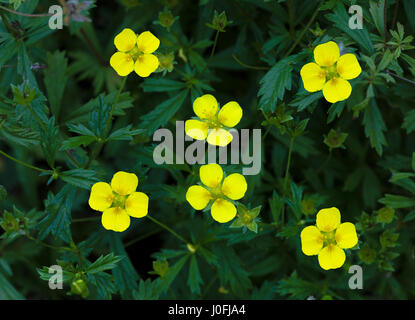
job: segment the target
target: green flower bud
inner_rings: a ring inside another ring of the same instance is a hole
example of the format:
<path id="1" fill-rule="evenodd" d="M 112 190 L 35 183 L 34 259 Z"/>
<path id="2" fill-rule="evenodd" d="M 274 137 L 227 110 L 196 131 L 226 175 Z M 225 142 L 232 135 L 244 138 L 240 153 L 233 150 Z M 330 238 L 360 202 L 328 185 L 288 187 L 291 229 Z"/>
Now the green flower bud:
<path id="1" fill-rule="evenodd" d="M 162 26 L 168 29 L 170 28 L 177 19 L 179 17 L 174 17 L 170 10 L 167 10 L 167 9 L 159 13 L 157 22 Z"/>
<path id="2" fill-rule="evenodd" d="M 394 209 L 387 206 L 384 207 L 378 210 L 377 221 L 380 223 L 391 223 L 394 218 L 395 211 Z"/>
<path id="3" fill-rule="evenodd" d="M 206 25 L 210 28 L 211 28 L 220 32 L 225 32 L 225 28 L 230 24 L 232 23 L 232 21 L 228 21 L 227 18 L 225 11 L 219 14 L 215 9 L 214 13 L 214 17 L 212 23 L 207 23 Z"/>
<path id="4" fill-rule="evenodd" d="M 151 273 L 156 274 L 163 278 L 165 277 L 169 269 L 168 261 L 166 260 L 156 260 L 158 261 L 153 261 L 153 266 L 154 272 Z"/>
<path id="5" fill-rule="evenodd" d="M 10 233 L 15 232 L 20 230 L 19 224 L 19 220 L 12 215 L 12 214 L 7 211 L 5 211 L 3 217 L 2 221 L 1 221 L 0 225 L 5 232 L 9 234 Z"/>
<path id="6" fill-rule="evenodd" d="M 195 253 L 196 251 L 196 247 L 192 244 L 188 243 L 187 246 L 188 250 L 192 253 Z"/>
<path id="7" fill-rule="evenodd" d="M 359 251 L 358 255 L 362 262 L 369 264 L 373 263 L 376 257 L 376 251 L 372 249 L 366 244 L 365 243 Z"/>
<path id="8" fill-rule="evenodd" d="M 338 132 L 338 131 L 331 129 L 329 132 L 328 136 L 324 136 L 324 143 L 332 149 L 337 148 L 344 148 L 343 144 L 346 139 L 348 135 L 347 133 Z"/>
<path id="9" fill-rule="evenodd" d="M 315 213 L 316 211 L 315 205 L 315 201 L 313 199 L 309 198 L 306 198 L 301 201 L 301 209 L 303 214 L 306 215 L 311 215 Z"/>
<path id="10" fill-rule="evenodd" d="M 177 62 L 175 61 L 175 57 L 173 52 L 171 52 L 166 54 L 158 53 L 156 54 L 159 60 L 159 66 L 157 70 L 157 72 L 163 72 L 163 74 L 173 71 L 174 67 L 174 66 Z"/>
<path id="11" fill-rule="evenodd" d="M 86 283 L 83 279 L 79 279 L 74 281 L 71 283 L 71 293 L 73 294 L 80 295 L 84 298 L 85 298 L 89 295 L 89 291 L 88 287 Z"/>
<path id="12" fill-rule="evenodd" d="M 392 247 L 396 246 L 396 241 L 398 240 L 399 236 L 400 235 L 388 229 L 384 231 L 380 237 L 380 241 L 382 248 Z"/>

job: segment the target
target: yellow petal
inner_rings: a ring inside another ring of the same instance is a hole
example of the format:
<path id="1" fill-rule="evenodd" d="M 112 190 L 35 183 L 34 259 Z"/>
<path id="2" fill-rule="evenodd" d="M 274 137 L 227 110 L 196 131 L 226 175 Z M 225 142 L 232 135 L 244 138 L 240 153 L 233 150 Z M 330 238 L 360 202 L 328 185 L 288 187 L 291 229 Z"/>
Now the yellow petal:
<path id="1" fill-rule="evenodd" d="M 328 102 L 333 103 L 347 99 L 350 95 L 352 90 L 352 88 L 348 81 L 345 80 L 341 78 L 333 78 L 326 83 L 323 88 L 323 94 L 325 98 Z"/>
<path id="2" fill-rule="evenodd" d="M 134 31 L 128 28 L 126 28 L 114 38 L 114 43 L 116 47 L 119 51 L 124 52 L 128 51 L 134 48 L 136 43 L 137 37 L 137 36 Z"/>
<path id="3" fill-rule="evenodd" d="M 157 50 L 160 44 L 160 40 L 156 37 L 149 31 L 145 31 L 140 34 L 137 38 L 137 45 L 140 50 L 144 53 L 152 53 Z"/>
<path id="4" fill-rule="evenodd" d="M 227 145 L 232 141 L 233 137 L 231 133 L 230 133 L 226 130 L 222 128 L 218 128 L 220 129 L 211 129 L 208 134 L 207 141 L 209 144 L 223 147 Z"/>
<path id="5" fill-rule="evenodd" d="M 102 215 L 102 224 L 106 230 L 112 230 L 118 232 L 122 232 L 126 230 L 129 226 L 130 224 L 130 218 L 128 214 L 127 214 L 125 210 L 119 207 L 113 207 L 115 208 L 110 208 L 104 211 Z"/>
<path id="6" fill-rule="evenodd" d="M 314 50 L 314 59 L 317 64 L 321 66 L 332 66 L 339 59 L 340 53 L 338 45 L 334 42 L 333 41 L 329 41 L 329 42 L 322 44 L 318 45 Z"/>
<path id="7" fill-rule="evenodd" d="M 224 195 L 233 200 L 238 200 L 242 198 L 247 190 L 247 183 L 244 176 L 238 173 L 233 173 L 225 178 L 222 185 L 222 191 Z"/>
<path id="8" fill-rule="evenodd" d="M 129 54 L 121 52 L 116 52 L 111 56 L 110 60 L 110 64 L 113 69 L 121 76 L 126 76 L 134 70 L 134 62 L 132 58 Z"/>
<path id="9" fill-rule="evenodd" d="M 335 207 L 331 207 L 333 208 L 329 208 L 321 209 L 317 214 L 316 221 L 316 225 L 319 230 L 325 232 L 330 232 L 334 230 L 338 227 L 340 223 L 341 217 L 339 210 Z"/>
<path id="10" fill-rule="evenodd" d="M 348 80 L 353 79 L 359 76 L 362 70 L 358 61 L 355 55 L 353 54 L 345 54 L 341 56 L 337 62 L 337 71 L 340 76 L 344 79 Z"/>
<path id="11" fill-rule="evenodd" d="M 318 228 L 314 226 L 308 226 L 302 230 L 301 235 L 300 234 L 301 240 L 302 250 L 304 254 L 309 256 L 313 255 L 317 255 L 323 247 L 324 237 Z"/>
<path id="12" fill-rule="evenodd" d="M 356 231 L 354 224 L 353 224 L 349 222 L 345 222 L 347 223 L 343 223 L 336 229 L 335 238 L 337 244 L 340 248 L 347 249 L 354 247 L 357 243 L 358 239 Z"/>
<path id="13" fill-rule="evenodd" d="M 200 179 L 203 184 L 208 187 L 214 188 L 218 186 L 221 182 L 223 177 L 223 171 L 220 165 L 216 164 L 217 163 L 214 163 L 210 164 L 204 165 L 200 167 Z"/>
<path id="14" fill-rule="evenodd" d="M 218 116 L 218 121 L 223 125 L 229 127 L 233 127 L 239 123 L 242 117 L 243 113 L 242 109 L 238 103 L 234 101 L 231 101 L 227 103 L 220 109 Z"/>
<path id="15" fill-rule="evenodd" d="M 324 270 L 335 269 L 339 268 L 344 264 L 345 260 L 345 255 L 344 250 L 335 245 L 328 245 L 321 250 L 318 255 L 318 260 L 320 265 Z"/>
<path id="16" fill-rule="evenodd" d="M 147 195 L 141 192 L 133 192 L 133 193 L 129 195 L 125 202 L 125 208 L 129 216 L 137 218 L 141 218 L 147 215 L 148 211 L 148 207 L 149 199 Z"/>
<path id="17" fill-rule="evenodd" d="M 223 199 L 216 199 L 211 208 L 211 214 L 214 220 L 221 223 L 225 223 L 231 220 L 235 217 L 237 212 L 236 208 L 233 203 Z"/>
<path id="18" fill-rule="evenodd" d="M 324 70 L 319 66 L 315 63 L 308 63 L 301 68 L 300 74 L 303 81 L 304 87 L 308 92 L 315 92 L 320 90 L 323 88 L 325 81 L 326 83 L 326 78 Z"/>
<path id="19" fill-rule="evenodd" d="M 159 65 L 159 61 L 157 57 L 155 55 L 151 54 L 143 54 L 138 57 L 135 63 L 134 67 L 134 71 L 141 77 L 147 77 L 157 69 Z"/>
<path id="20" fill-rule="evenodd" d="M 207 123 L 198 120 L 190 119 L 192 120 L 187 120 L 185 123 L 185 130 L 186 134 L 194 139 L 198 140 L 202 140 L 206 139 L 208 132 L 209 127 Z"/>
<path id="21" fill-rule="evenodd" d="M 196 115 L 201 119 L 211 119 L 215 118 L 219 108 L 218 107 L 218 103 L 216 99 L 213 95 L 207 94 L 197 98 L 193 103 L 193 109 Z"/>
<path id="22" fill-rule="evenodd" d="M 122 195 L 128 195 L 132 193 L 136 190 L 138 183 L 138 179 L 136 175 L 132 173 L 122 172 L 124 171 L 118 171 L 113 177 L 111 183 L 112 190 L 116 192 L 117 194 Z"/>
<path id="23" fill-rule="evenodd" d="M 212 198 L 210 192 L 204 188 L 198 185 L 194 185 L 190 187 L 189 188 L 186 194 L 186 199 L 195 210 L 200 210 L 204 209 Z"/>
<path id="24" fill-rule="evenodd" d="M 114 197 L 111 187 L 108 183 L 103 182 L 100 182 L 96 183 L 92 186 L 89 200 L 89 204 L 90 206 L 93 210 L 102 211 L 110 207 L 113 201 Z"/>

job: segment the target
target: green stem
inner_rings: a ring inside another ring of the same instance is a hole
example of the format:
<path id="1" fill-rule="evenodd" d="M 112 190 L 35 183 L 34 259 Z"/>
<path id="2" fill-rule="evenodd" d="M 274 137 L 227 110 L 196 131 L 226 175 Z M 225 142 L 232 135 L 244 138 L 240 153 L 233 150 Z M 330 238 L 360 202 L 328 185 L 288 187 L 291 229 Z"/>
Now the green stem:
<path id="1" fill-rule="evenodd" d="M 403 80 L 407 82 L 415 85 L 415 81 L 410 80 L 404 77 L 398 75 L 388 70 L 386 70 L 386 73 L 399 79 Z"/>
<path id="2" fill-rule="evenodd" d="M 209 59 L 211 59 L 213 57 L 217 44 L 219 35 L 219 31 L 217 29 L 216 33 L 213 46 Z"/>
<path id="3" fill-rule="evenodd" d="M 88 218 L 84 218 L 72 219 L 72 223 L 86 222 L 91 221 L 95 221 L 101 219 L 101 217 L 86 217 Z"/>
<path id="4" fill-rule="evenodd" d="M 125 76 L 121 85 L 119 89 L 116 97 L 113 104 L 112 105 L 111 110 L 104 129 L 103 134 L 105 134 L 109 127 L 111 123 L 113 114 L 120 97 L 121 93 L 123 90 L 125 86 L 126 82 L 128 76 Z M 84 169 L 87 169 L 99 154 L 101 151 L 105 142 L 103 141 L 96 144 L 94 150 L 93 148 L 92 153 Z"/>
<path id="5" fill-rule="evenodd" d="M 0 150 L 0 154 L 19 164 L 27 167 L 37 171 L 46 173 L 50 174 L 54 173 L 50 170 L 44 169 L 34 166 L 22 161 L 15 158 L 11 156 L 4 152 L 5 151 Z"/>
<path id="6" fill-rule="evenodd" d="M 53 15 L 51 14 L 30 14 L 16 11 L 0 5 L 0 9 L 2 9 L 6 11 L 10 12 L 17 15 L 28 17 L 47 17 Z"/>
<path id="7" fill-rule="evenodd" d="M 234 54 L 232 54 L 233 59 L 239 64 L 244 67 L 248 69 L 259 70 L 269 70 L 269 68 L 268 67 L 254 66 L 248 65 L 244 63 Z"/>
<path id="8" fill-rule="evenodd" d="M 0 16 L 2 20 L 6 27 L 6 28 L 11 35 L 16 38 L 18 37 L 18 34 L 15 29 L 11 26 L 6 17 L 3 13 L 3 12 L 0 11 Z"/>
<path id="9" fill-rule="evenodd" d="M 186 244 L 189 244 L 189 242 L 187 241 L 170 228 L 161 222 L 154 218 L 148 215 L 146 217 L 161 227 L 168 231 L 178 239 Z"/>
<path id="10" fill-rule="evenodd" d="M 143 235 L 130 241 L 125 244 L 124 245 L 125 249 L 126 248 L 138 242 L 158 233 L 162 231 L 161 229 L 156 229 L 158 230 L 154 230 Z"/>
<path id="11" fill-rule="evenodd" d="M 288 0 L 287 4 L 288 8 L 289 18 L 289 32 L 292 38 L 294 38 L 295 26 L 294 15 L 293 0 Z"/>
<path id="12" fill-rule="evenodd" d="M 315 19 L 317 15 L 320 8 L 319 4 L 317 8 L 314 12 L 312 16 L 303 30 L 292 46 L 285 55 L 284 58 L 288 56 L 289 56 L 299 43 L 305 34 L 307 30 L 308 30 Z"/>
<path id="13" fill-rule="evenodd" d="M 294 143 L 294 137 L 291 137 L 290 140 L 288 153 L 288 157 L 286 167 L 284 180 L 283 191 L 283 197 L 285 197 L 287 193 L 287 188 L 289 173 L 290 165 L 291 161 L 292 151 Z M 285 216 L 284 218 L 285 212 L 285 204 L 283 204 L 282 209 L 281 218 L 281 222 L 283 226 L 284 224 Z"/>

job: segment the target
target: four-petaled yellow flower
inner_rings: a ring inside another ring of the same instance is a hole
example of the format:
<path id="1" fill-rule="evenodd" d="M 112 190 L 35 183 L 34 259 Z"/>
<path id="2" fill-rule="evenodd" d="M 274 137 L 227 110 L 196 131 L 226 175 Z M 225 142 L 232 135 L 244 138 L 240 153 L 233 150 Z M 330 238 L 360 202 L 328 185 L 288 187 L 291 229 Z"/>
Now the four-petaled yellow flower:
<path id="1" fill-rule="evenodd" d="M 303 66 L 300 72 L 304 85 L 305 89 L 310 92 L 316 92 L 322 90 L 325 98 L 328 102 L 333 103 L 347 99 L 351 95 L 352 88 L 350 84 L 347 80 L 353 79 L 359 76 L 362 70 L 355 55 L 350 53 L 340 56 L 340 51 L 338 45 L 332 41 L 328 42 L 317 46 L 314 50 L 314 58 L 315 62 L 309 63 Z"/>
<path id="2" fill-rule="evenodd" d="M 207 142 L 212 145 L 225 146 L 232 142 L 233 136 L 227 129 L 235 126 L 240 122 L 243 113 L 242 109 L 238 103 L 234 101 L 227 102 L 219 111 L 218 103 L 214 95 L 206 94 L 194 100 L 193 109 L 198 118 L 185 121 L 185 131 L 187 135 L 197 140 L 203 140 L 207 138 Z"/>
<path id="3" fill-rule="evenodd" d="M 159 64 L 158 58 L 155 55 L 151 54 L 159 48 L 160 40 L 148 31 L 143 32 L 137 36 L 135 32 L 128 28 L 126 28 L 114 38 L 114 43 L 118 51 L 111 56 L 110 60 L 110 64 L 120 76 L 126 76 L 134 70 L 140 77 L 147 77 L 158 68 Z"/>
<path id="4" fill-rule="evenodd" d="M 198 185 L 194 185 L 189 188 L 186 194 L 186 199 L 194 209 L 199 210 L 205 209 L 212 200 L 211 210 L 211 214 L 214 220 L 221 223 L 225 223 L 231 220 L 236 216 L 237 210 L 232 200 L 239 200 L 244 196 L 247 189 L 247 184 L 244 176 L 240 174 L 236 173 L 231 174 L 224 179 L 223 178 L 223 169 L 217 164 L 208 164 L 200 167 L 200 179 L 205 187 Z"/>
<path id="5" fill-rule="evenodd" d="M 149 199 L 147 195 L 141 192 L 135 192 L 138 185 L 138 179 L 136 174 L 119 171 L 113 177 L 110 184 L 103 182 L 96 183 L 92 186 L 89 200 L 89 204 L 92 209 L 99 211 L 103 211 L 102 218 L 102 224 L 105 229 L 120 232 L 125 231 L 130 225 L 130 216 L 136 218 L 141 218 L 147 215 Z"/>
<path id="6" fill-rule="evenodd" d="M 301 240 L 302 250 L 304 254 L 309 256 L 314 255 L 318 255 L 318 260 L 321 267 L 325 270 L 341 268 L 340 267 L 344 264 L 346 257 L 343 249 L 348 249 L 353 247 L 357 244 L 358 240 L 354 224 L 347 222 L 340 224 L 341 218 L 340 212 L 337 208 L 333 207 L 320 210 L 317 214 L 316 222 L 316 226 L 309 226 L 303 229 L 301 233 Z"/>

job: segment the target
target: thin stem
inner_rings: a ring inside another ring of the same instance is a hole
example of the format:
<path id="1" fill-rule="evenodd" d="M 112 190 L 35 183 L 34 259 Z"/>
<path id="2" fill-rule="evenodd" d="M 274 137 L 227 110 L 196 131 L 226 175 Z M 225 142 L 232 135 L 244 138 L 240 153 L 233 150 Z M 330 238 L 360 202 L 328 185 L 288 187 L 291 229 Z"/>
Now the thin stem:
<path id="1" fill-rule="evenodd" d="M 244 67 L 248 69 L 259 70 L 269 70 L 269 68 L 268 67 L 254 66 L 248 65 L 244 63 L 234 54 L 232 54 L 233 59 L 239 64 Z"/>
<path id="2" fill-rule="evenodd" d="M 295 26 L 294 15 L 293 0 L 288 0 L 287 4 L 288 8 L 289 16 L 289 32 L 292 38 L 294 38 Z"/>
<path id="3" fill-rule="evenodd" d="M 217 30 L 216 33 L 214 42 L 213 46 L 210 56 L 209 60 L 210 59 L 213 57 L 217 44 L 219 35 L 219 30 Z"/>
<path id="4" fill-rule="evenodd" d="M 18 34 L 15 29 L 11 26 L 6 17 L 3 13 L 3 12 L 0 11 L 0 16 L 8 31 L 8 32 L 12 34 L 12 36 L 16 38 L 18 35 Z"/>
<path id="5" fill-rule="evenodd" d="M 44 169 L 34 166 L 22 161 L 15 158 L 11 156 L 4 152 L 5 151 L 0 150 L 0 154 L 19 164 L 27 167 L 37 171 L 51 174 L 53 172 L 50 170 Z"/>
<path id="6" fill-rule="evenodd" d="M 95 221 L 101 219 L 101 217 L 88 217 L 86 218 L 82 218 L 72 219 L 72 223 L 86 222 L 91 221 Z"/>
<path id="7" fill-rule="evenodd" d="M 385 0 L 383 13 L 384 17 L 383 16 L 384 20 L 384 25 L 385 39 L 386 41 L 388 33 L 387 28 L 387 0 Z"/>
<path id="8" fill-rule="evenodd" d="M 410 80 L 404 77 L 398 75 L 388 70 L 386 70 L 387 73 L 395 77 L 405 81 L 407 82 L 415 85 L 415 81 Z"/>
<path id="9" fill-rule="evenodd" d="M 156 229 L 158 230 L 154 230 L 143 235 L 130 241 L 125 244 L 124 245 L 125 249 L 126 248 L 149 237 L 158 233 L 162 231 L 162 229 Z"/>
<path id="10" fill-rule="evenodd" d="M 187 241 L 170 228 L 161 222 L 154 218 L 148 215 L 146 217 L 161 227 L 168 231 L 178 239 L 186 244 L 190 243 Z"/>
<path id="11" fill-rule="evenodd" d="M 310 27 L 313 22 L 317 16 L 318 12 L 320 8 L 320 5 L 318 5 L 312 16 L 303 30 L 292 46 L 285 55 L 284 58 L 288 56 L 289 56 L 299 43 L 305 34 L 307 30 L 309 30 Z"/>
<path id="12" fill-rule="evenodd" d="M 30 14 L 16 11 L 8 8 L 1 5 L 0 4 L 0 8 L 4 10 L 12 13 L 18 15 L 28 17 L 47 17 L 53 15 L 48 13 L 46 14 Z"/>
<path id="13" fill-rule="evenodd" d="M 284 180 L 283 191 L 283 197 L 285 197 L 287 193 L 287 188 L 289 173 L 290 165 L 291 161 L 292 151 L 294 143 L 294 137 L 291 137 L 290 140 L 288 153 L 288 157 L 286 167 Z M 281 224 L 284 225 L 285 215 L 285 205 L 284 203 L 282 207 L 281 218 Z"/>
<path id="14" fill-rule="evenodd" d="M 107 66 L 106 62 L 100 54 L 100 53 L 95 47 L 93 43 L 89 37 L 83 29 L 81 27 L 80 32 L 91 51 L 98 60 L 101 65 L 105 67 Z"/>

